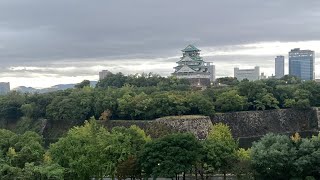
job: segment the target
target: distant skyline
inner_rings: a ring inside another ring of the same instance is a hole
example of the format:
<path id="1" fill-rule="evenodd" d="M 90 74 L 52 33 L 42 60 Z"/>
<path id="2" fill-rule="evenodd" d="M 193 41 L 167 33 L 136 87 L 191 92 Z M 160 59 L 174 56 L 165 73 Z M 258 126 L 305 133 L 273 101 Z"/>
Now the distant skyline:
<path id="1" fill-rule="evenodd" d="M 0 8 L 0 82 L 10 81 L 12 88 L 19 86 L 48 87 L 56 84 L 71 83 L 76 83 L 85 79 L 98 80 L 98 72 L 105 69 L 115 73 L 120 71 L 126 74 L 154 72 L 164 76 L 171 75 L 176 62 L 181 54 L 180 50 L 189 44 L 193 44 L 202 50 L 201 54 L 206 61 L 212 62 L 216 67 L 216 77 L 233 76 L 233 67 L 250 68 L 261 66 L 260 71 L 271 77 L 274 72 L 274 58 L 278 55 L 285 55 L 285 74 L 288 74 L 288 52 L 294 48 L 309 49 L 316 52 L 316 78 L 320 78 L 320 1 L 278 0 L 264 1 L 260 0 L 224 1 L 206 0 L 198 2 L 188 0 L 180 1 L 165 0 L 161 1 L 138 0 L 134 1 L 115 0 L 94 2 L 82 0 L 72 0 L 68 1 L 58 0 L 53 1 L 31 0 L 1 0 Z"/>

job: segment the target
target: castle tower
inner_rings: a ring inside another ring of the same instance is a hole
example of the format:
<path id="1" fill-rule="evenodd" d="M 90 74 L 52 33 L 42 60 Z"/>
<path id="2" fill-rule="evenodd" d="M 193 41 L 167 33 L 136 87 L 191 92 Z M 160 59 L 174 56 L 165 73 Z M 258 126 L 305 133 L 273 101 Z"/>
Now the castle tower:
<path id="1" fill-rule="evenodd" d="M 182 56 L 178 62 L 176 67 L 174 67 L 175 72 L 171 74 L 176 77 L 179 78 L 185 78 L 190 80 L 192 86 L 204 87 L 210 85 L 211 82 L 215 81 L 215 66 L 208 62 L 205 62 L 201 56 L 200 55 L 200 50 L 194 46 L 192 45 L 188 45 L 185 49 L 181 50 L 182 52 Z"/>

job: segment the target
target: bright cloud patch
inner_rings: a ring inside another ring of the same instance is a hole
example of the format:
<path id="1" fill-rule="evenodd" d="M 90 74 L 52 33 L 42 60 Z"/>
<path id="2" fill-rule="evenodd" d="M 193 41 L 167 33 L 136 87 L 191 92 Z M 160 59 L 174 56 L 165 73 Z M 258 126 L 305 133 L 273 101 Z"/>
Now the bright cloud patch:
<path id="1" fill-rule="evenodd" d="M 176 56 L 153 58 L 137 58 L 109 59 L 91 59 L 69 60 L 55 60 L 50 63 L 42 63 L 39 65 L 33 64 L 21 66 L 12 66 L 2 69 L 0 75 L 0 81 L 6 81 L 10 82 L 12 87 L 23 86 L 30 86 L 39 88 L 52 86 L 57 84 L 74 83 L 78 83 L 85 79 L 94 80 L 98 80 L 98 72 L 104 69 L 107 69 L 114 73 L 121 72 L 125 74 L 145 73 L 152 72 L 157 73 L 163 76 L 167 76 L 171 74 L 175 65 L 181 54 L 180 52 L 176 52 Z M 260 66 L 262 72 L 269 76 L 274 75 L 274 58 L 278 55 L 284 55 L 286 58 L 286 72 L 288 72 L 288 53 L 291 49 L 299 47 L 302 49 L 309 49 L 320 53 L 320 41 L 303 41 L 299 42 L 265 42 L 250 44 L 226 46 L 214 47 L 200 47 L 202 56 L 205 58 L 205 61 L 213 62 L 216 66 L 216 73 L 217 77 L 229 76 L 233 76 L 233 67 L 247 68 L 251 68 L 255 66 Z M 320 78 L 320 67 L 320 59 L 316 58 L 316 77 Z"/>

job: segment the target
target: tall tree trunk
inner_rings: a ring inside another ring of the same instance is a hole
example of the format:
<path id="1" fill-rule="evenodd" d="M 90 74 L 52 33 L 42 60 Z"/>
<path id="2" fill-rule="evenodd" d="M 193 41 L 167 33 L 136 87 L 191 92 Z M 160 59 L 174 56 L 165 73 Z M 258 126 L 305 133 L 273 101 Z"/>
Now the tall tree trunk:
<path id="1" fill-rule="evenodd" d="M 185 180 L 185 172 L 183 172 L 183 180 Z"/>
<path id="2" fill-rule="evenodd" d="M 224 180 L 226 180 L 226 172 L 222 173 L 224 174 Z"/>

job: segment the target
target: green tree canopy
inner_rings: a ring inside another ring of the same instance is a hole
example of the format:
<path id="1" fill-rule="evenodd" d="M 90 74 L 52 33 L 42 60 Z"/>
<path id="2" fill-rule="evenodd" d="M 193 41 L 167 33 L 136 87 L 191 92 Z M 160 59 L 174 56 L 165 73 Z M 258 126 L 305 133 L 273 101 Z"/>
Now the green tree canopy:
<path id="1" fill-rule="evenodd" d="M 201 146 L 194 136 L 195 135 L 189 134 L 172 134 L 161 138 L 147 143 L 144 149 L 140 158 L 141 163 L 144 170 L 148 176 L 151 175 L 154 177 L 168 177 L 172 178 L 181 173 L 190 171 L 193 165 L 198 161 L 199 157 L 199 153 L 201 149 Z"/>
<path id="2" fill-rule="evenodd" d="M 228 126 L 221 123 L 218 123 L 213 126 L 210 131 L 206 140 L 203 142 L 204 152 L 206 152 L 203 158 L 203 162 L 207 164 L 210 167 L 216 172 L 219 172 L 224 174 L 224 178 L 226 179 L 226 174 L 231 171 L 233 165 L 236 161 L 237 159 L 236 155 L 237 143 L 233 138 L 229 127 Z"/>
<path id="3" fill-rule="evenodd" d="M 246 98 L 242 96 L 240 96 L 236 90 L 231 90 L 218 95 L 216 102 L 215 101 L 216 109 L 219 111 L 225 112 L 232 111 L 240 111 L 245 109 L 246 103 Z"/>

